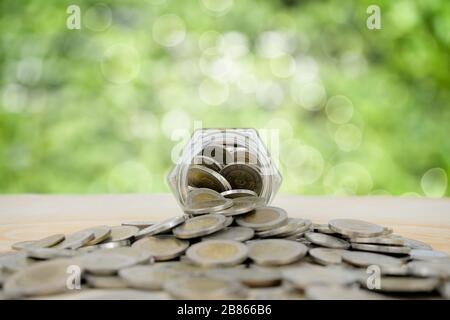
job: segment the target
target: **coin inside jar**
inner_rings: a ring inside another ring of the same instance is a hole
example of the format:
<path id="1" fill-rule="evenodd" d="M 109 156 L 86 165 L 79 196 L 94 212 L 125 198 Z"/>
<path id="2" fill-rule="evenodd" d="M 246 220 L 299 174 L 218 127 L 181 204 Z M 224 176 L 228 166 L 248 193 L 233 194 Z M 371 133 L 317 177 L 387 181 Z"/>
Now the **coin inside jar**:
<path id="1" fill-rule="evenodd" d="M 255 191 L 244 189 L 235 189 L 231 190 L 225 191 L 219 194 L 226 198 L 233 199 L 243 197 L 249 197 L 249 196 L 253 197 L 257 197 L 259 195 L 254 192 Z"/>
<path id="2" fill-rule="evenodd" d="M 193 158 L 191 163 L 195 165 L 201 165 L 207 168 L 217 172 L 221 172 L 220 171 L 223 167 L 223 165 L 214 159 L 203 155 L 198 155 Z"/>
<path id="3" fill-rule="evenodd" d="M 237 241 L 231 240 L 206 240 L 191 246 L 186 252 L 188 259 L 198 265 L 212 267 L 222 267 L 238 265 L 246 259 L 248 251 L 247 246 Z"/>
<path id="4" fill-rule="evenodd" d="M 256 231 L 263 231 L 278 227 L 286 223 L 287 221 L 287 213 L 283 209 L 275 207 L 260 207 L 247 214 L 240 216 L 236 218 L 236 223 L 241 226 L 252 228 Z"/>
<path id="5" fill-rule="evenodd" d="M 252 191 L 259 195 L 261 193 L 263 186 L 263 181 L 262 176 L 259 170 L 256 166 L 244 163 L 234 163 L 225 166 L 220 172 L 220 173 L 229 183 L 231 187 L 230 189 L 247 189 Z"/>
<path id="6" fill-rule="evenodd" d="M 216 191 L 210 189 L 204 188 L 196 188 L 189 191 L 188 194 L 186 201 L 186 204 L 189 204 L 201 202 L 215 200 L 219 200 L 224 199 L 222 195 Z"/>
<path id="7" fill-rule="evenodd" d="M 214 160 L 221 165 L 223 165 L 232 162 L 233 156 L 223 145 L 217 144 L 210 144 L 203 149 L 201 153 L 202 156 L 213 159 Z"/>
<path id="8" fill-rule="evenodd" d="M 289 264 L 298 260 L 305 256 L 308 250 L 306 246 L 298 242 L 281 239 L 268 239 L 264 240 L 251 241 L 248 243 L 249 251 L 248 256 L 256 263 L 262 265 L 275 266 Z"/>
<path id="9" fill-rule="evenodd" d="M 156 261 L 163 261 L 172 259 L 181 255 L 190 246 L 188 241 L 181 240 L 171 235 L 159 235 L 155 236 L 143 238 L 132 244 L 132 248 L 136 248 L 140 250 L 148 252 L 152 256 L 154 257 Z"/>
<path id="10" fill-rule="evenodd" d="M 191 165 L 188 171 L 187 175 L 188 185 L 192 187 L 201 188 L 206 188 L 214 190 L 220 193 L 221 192 L 226 191 L 232 189 L 230 183 L 219 173 L 215 171 L 205 167 L 197 165 Z"/>
<path id="11" fill-rule="evenodd" d="M 172 230 L 173 234 L 178 238 L 183 239 L 189 239 L 197 237 L 201 237 L 215 232 L 225 228 L 225 222 L 226 220 L 225 216 L 216 214 L 209 214 L 196 217 L 187 220 L 181 225 Z"/>

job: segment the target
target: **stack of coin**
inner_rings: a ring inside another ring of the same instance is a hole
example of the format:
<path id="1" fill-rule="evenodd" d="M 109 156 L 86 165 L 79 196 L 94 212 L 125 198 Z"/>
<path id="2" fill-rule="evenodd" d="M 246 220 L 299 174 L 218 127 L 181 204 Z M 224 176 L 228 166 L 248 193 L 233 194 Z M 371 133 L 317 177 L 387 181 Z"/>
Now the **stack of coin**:
<path id="1" fill-rule="evenodd" d="M 16 243 L 12 247 L 15 251 L 0 255 L 0 298 L 11 299 L 17 298 L 96 299 L 334 299 L 398 299 L 417 298 L 450 299 L 450 259 L 445 252 L 435 251 L 425 243 L 394 234 L 392 229 L 369 222 L 349 219 L 333 219 L 327 224 L 316 224 L 307 219 L 289 218 L 287 212 L 281 208 L 266 206 L 264 201 L 254 194 L 255 190 L 227 190 L 221 194 L 217 190 L 198 188 L 191 191 L 185 214 L 161 222 L 149 221 L 124 222 L 122 226 L 98 226 L 67 235 L 59 234 L 44 238 Z"/>

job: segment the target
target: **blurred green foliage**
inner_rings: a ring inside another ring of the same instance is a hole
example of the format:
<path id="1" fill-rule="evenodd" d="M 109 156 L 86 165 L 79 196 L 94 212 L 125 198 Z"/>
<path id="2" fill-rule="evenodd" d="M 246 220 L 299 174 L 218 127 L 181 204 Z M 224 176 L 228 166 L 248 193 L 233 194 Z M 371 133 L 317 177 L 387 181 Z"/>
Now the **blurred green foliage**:
<path id="1" fill-rule="evenodd" d="M 201 120 L 204 127 L 246 127 L 279 129 L 281 169 L 284 179 L 281 191 L 298 194 L 373 194 L 449 196 L 448 178 L 450 171 L 450 7 L 447 0 L 391 0 L 269 1 L 206 0 L 186 1 L 164 0 L 93 1 L 30 0 L 26 1 L 2 1 L 0 5 L 0 66 L 2 73 L 0 88 L 0 193 L 74 193 L 161 192 L 168 191 L 165 179 L 171 167 L 171 149 L 186 142 L 195 122 Z M 366 25 L 367 6 L 377 4 L 381 10 L 381 30 L 369 30 Z M 81 30 L 69 30 L 66 25 L 69 5 L 78 5 L 81 11 Z"/>

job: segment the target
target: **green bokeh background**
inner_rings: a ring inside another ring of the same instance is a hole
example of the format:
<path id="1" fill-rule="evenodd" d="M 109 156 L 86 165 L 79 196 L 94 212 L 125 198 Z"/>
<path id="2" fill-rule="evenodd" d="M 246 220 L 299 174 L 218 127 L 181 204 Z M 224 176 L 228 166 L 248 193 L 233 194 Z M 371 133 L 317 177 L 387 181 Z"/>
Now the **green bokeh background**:
<path id="1" fill-rule="evenodd" d="M 0 193 L 84 193 L 167 192 L 166 176 L 172 166 L 171 155 L 172 149 L 186 142 L 194 127 L 194 121 L 201 121 L 204 127 L 253 127 L 259 129 L 278 129 L 280 136 L 280 163 L 284 181 L 280 191 L 295 194 L 382 194 L 437 197 L 449 195 L 448 178 L 450 170 L 450 7 L 447 0 L 307 1 L 295 0 L 275 1 L 201 0 L 187 1 L 163 0 L 95 1 L 36 0 L 32 1 L 2 1 L 0 6 L 0 69 Z M 367 7 L 376 3 L 381 9 L 382 30 L 370 30 L 366 27 Z M 68 5 L 78 5 L 81 10 L 81 30 L 69 30 L 66 26 Z M 333 109 L 339 101 L 344 104 L 341 109 Z"/>

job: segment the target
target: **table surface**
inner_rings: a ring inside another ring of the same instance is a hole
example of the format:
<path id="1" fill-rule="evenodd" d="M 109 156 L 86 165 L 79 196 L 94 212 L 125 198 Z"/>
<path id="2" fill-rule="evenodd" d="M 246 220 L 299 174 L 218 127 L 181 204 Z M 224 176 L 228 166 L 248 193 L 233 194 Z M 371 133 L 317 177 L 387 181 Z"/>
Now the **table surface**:
<path id="1" fill-rule="evenodd" d="M 70 233 L 81 229 L 98 225 L 119 225 L 123 222 L 138 220 L 158 221 L 182 214 L 182 211 L 171 194 L 154 194 L 152 195 L 10 195 L 0 196 L 0 252 L 10 251 L 11 244 L 20 241 L 37 239 L 57 233 Z M 308 218 L 317 223 L 325 223 L 334 218 L 351 218 L 369 221 L 393 228 L 395 233 L 426 242 L 436 250 L 450 252 L 450 199 L 403 198 L 387 197 L 312 197 L 279 195 L 272 204 L 286 209 L 290 217 Z"/>

